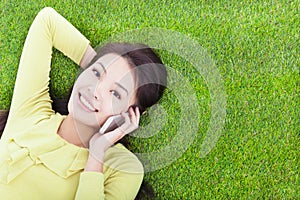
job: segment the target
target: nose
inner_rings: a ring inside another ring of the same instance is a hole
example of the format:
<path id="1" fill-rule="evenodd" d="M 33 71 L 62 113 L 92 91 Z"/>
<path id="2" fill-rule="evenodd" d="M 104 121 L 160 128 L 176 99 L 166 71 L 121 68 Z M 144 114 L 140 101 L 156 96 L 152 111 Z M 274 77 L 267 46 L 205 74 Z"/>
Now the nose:
<path id="1" fill-rule="evenodd" d="M 101 99 L 101 95 L 98 89 L 99 88 L 95 88 L 92 93 L 93 93 L 93 96 L 95 100 L 100 100 Z"/>
<path id="2" fill-rule="evenodd" d="M 104 85 L 99 82 L 98 82 L 93 89 L 92 92 L 94 99 L 98 101 L 102 99 L 103 99 L 103 95 L 102 94 L 104 90 Z"/>

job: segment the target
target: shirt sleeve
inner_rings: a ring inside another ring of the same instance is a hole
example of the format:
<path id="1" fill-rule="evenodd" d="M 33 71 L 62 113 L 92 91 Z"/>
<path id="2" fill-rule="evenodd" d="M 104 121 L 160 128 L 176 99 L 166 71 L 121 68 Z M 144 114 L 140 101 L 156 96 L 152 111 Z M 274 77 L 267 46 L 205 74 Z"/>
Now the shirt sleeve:
<path id="1" fill-rule="evenodd" d="M 144 171 L 143 166 L 136 156 L 122 145 L 117 143 L 116 145 L 108 149 L 105 154 L 104 163 L 103 168 L 104 174 L 95 172 L 81 172 L 80 179 L 76 195 L 76 200 L 94 199 L 103 200 L 130 200 L 135 199 L 143 180 L 144 175 Z"/>
<path id="2" fill-rule="evenodd" d="M 111 175 L 104 183 L 104 176 L 102 173 L 92 172 L 85 172 L 81 173 L 80 178 L 79 184 L 76 195 L 75 200 L 87 200 L 85 199 L 94 200 L 130 200 L 135 198 L 137 194 L 143 179 L 143 174 L 126 173 L 120 171 L 113 175 Z"/>
<path id="3" fill-rule="evenodd" d="M 60 15 L 53 8 L 46 7 L 40 11 L 34 20 L 30 28 L 26 39 L 24 45 L 19 65 L 10 111 L 10 117 L 17 116 L 24 118 L 35 115 L 53 114 L 49 92 L 49 77 L 52 53 L 52 48 L 54 47 L 70 58 L 76 63 L 79 64 L 89 43 L 89 42 L 76 28 Z"/>
<path id="4" fill-rule="evenodd" d="M 92 172 L 82 172 L 80 176 L 79 184 L 76 195 L 75 200 L 85 200 L 87 199 L 92 200 L 96 200 L 105 199 L 104 192 L 104 176 L 102 173 Z"/>

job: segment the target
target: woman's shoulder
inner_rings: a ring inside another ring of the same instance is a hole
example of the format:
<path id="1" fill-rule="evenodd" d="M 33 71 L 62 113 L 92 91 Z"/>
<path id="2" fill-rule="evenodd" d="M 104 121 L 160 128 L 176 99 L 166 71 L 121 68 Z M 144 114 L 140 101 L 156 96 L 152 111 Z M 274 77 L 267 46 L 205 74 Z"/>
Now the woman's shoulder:
<path id="1" fill-rule="evenodd" d="M 123 145 L 119 143 L 117 143 L 117 144 L 111 147 L 106 151 L 104 161 L 104 166 L 112 169 L 128 173 L 144 173 L 144 169 L 142 164 L 135 154 L 130 151 Z"/>

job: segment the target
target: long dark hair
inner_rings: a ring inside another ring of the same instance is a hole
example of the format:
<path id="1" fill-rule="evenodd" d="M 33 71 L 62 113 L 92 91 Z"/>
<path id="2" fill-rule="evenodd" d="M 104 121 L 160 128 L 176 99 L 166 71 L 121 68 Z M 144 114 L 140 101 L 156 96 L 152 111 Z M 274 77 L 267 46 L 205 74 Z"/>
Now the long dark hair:
<path id="1" fill-rule="evenodd" d="M 115 43 L 109 43 L 102 47 L 97 51 L 97 55 L 93 59 L 90 64 L 92 64 L 105 54 L 112 53 L 116 54 L 126 59 L 131 67 L 134 71 L 137 82 L 138 87 L 136 93 L 137 97 L 137 101 L 134 106 L 138 107 L 141 113 L 145 111 L 149 107 L 150 107 L 158 102 L 162 96 L 167 84 L 167 73 L 166 69 L 158 55 L 149 47 L 143 44 Z M 68 113 L 67 105 L 69 100 L 70 95 L 72 90 L 71 89 L 68 96 L 64 98 L 56 98 L 52 97 L 52 109 L 57 112 L 63 115 L 67 115 Z M 136 200 L 154 197 L 154 192 L 151 186 L 147 182 L 143 180 L 141 187 L 137 196 L 136 195 Z M 0 138 L 5 126 L 9 111 L 0 111 Z M 125 146 L 130 149 L 128 138 L 128 136 L 126 136 L 119 141 Z"/>

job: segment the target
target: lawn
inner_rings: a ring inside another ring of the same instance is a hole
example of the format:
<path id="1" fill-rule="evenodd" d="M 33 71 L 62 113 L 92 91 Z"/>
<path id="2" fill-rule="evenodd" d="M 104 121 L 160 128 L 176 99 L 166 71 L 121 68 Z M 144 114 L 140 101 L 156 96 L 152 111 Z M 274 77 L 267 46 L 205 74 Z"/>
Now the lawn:
<path id="1" fill-rule="evenodd" d="M 169 70 L 169 86 L 164 97 L 156 107 L 150 110 L 141 120 L 141 129 L 130 138 L 131 150 L 140 156 L 146 167 L 145 179 L 153 188 L 156 194 L 156 199 L 300 199 L 300 179 L 299 174 L 300 158 L 300 100 L 299 53 L 300 1 L 193 1 L 189 0 L 153 1 L 132 0 L 74 1 L 69 0 L 63 1 L 5 1 L 0 2 L 0 109 L 8 109 L 10 104 L 19 61 L 24 41 L 29 27 L 38 11 L 45 6 L 51 6 L 78 28 L 91 42 L 94 47 L 103 42 L 112 39 L 145 40 L 154 46 Z M 66 96 L 78 73 L 78 67 L 58 51 L 54 51 L 50 83 L 52 97 Z M 135 36 L 134 33 L 144 33 L 148 39 L 141 36 Z M 152 44 L 165 37 L 167 38 L 157 44 Z M 209 137 L 206 148 L 202 146 Z M 200 65 L 197 60 L 206 60 Z M 154 155 L 157 151 L 164 156 Z M 192 41 L 194 45 L 187 45 Z"/>

